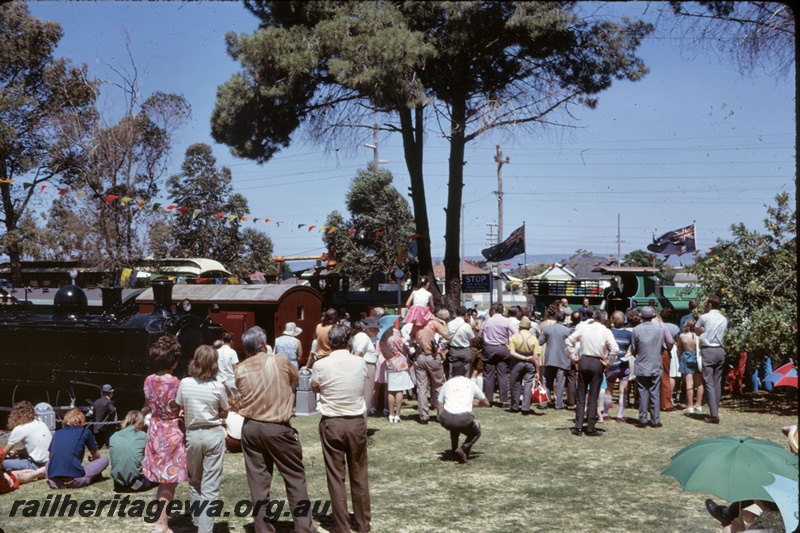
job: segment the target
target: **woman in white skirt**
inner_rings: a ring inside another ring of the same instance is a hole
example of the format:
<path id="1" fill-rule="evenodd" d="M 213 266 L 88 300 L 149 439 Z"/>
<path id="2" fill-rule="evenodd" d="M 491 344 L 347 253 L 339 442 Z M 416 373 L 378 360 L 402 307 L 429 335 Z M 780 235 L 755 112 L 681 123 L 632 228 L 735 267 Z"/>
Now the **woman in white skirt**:
<path id="1" fill-rule="evenodd" d="M 400 317 L 398 316 L 391 328 L 387 329 L 381 337 L 379 344 L 381 352 L 385 360 L 386 368 L 386 378 L 388 394 L 389 423 L 400 423 L 400 410 L 402 403 L 404 390 L 413 389 L 414 384 L 411 378 L 407 347 L 403 341 L 400 329 Z"/>

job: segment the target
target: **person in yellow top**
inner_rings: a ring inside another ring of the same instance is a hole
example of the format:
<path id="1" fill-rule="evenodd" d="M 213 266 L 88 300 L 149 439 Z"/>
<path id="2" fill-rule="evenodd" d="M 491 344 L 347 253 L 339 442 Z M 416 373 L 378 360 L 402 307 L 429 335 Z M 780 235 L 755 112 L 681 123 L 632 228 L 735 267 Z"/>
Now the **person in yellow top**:
<path id="1" fill-rule="evenodd" d="M 520 412 L 520 393 L 522 393 L 522 402 L 521 411 L 523 415 L 531 415 L 531 395 L 533 384 L 538 374 L 537 362 L 541 354 L 541 349 L 536 336 L 530 332 L 532 324 L 528 317 L 523 317 L 519 324 L 519 331 L 510 338 L 508 347 L 511 355 L 511 369 L 510 373 L 511 391 L 511 412 Z"/>

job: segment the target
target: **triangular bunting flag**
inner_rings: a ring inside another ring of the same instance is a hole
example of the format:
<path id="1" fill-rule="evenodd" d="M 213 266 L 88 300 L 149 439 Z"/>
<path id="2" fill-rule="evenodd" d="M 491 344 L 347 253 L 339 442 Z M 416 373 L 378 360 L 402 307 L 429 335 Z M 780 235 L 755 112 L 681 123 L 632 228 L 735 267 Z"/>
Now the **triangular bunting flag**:
<path id="1" fill-rule="evenodd" d="M 214 216 L 215 219 L 219 219 L 224 217 L 227 215 L 224 213 L 220 213 L 222 212 L 218 213 Z"/>
<path id="2" fill-rule="evenodd" d="M 200 209 L 196 209 L 193 211 L 192 220 L 193 220 L 203 211 Z"/>
<path id="3" fill-rule="evenodd" d="M 310 225 L 308 229 L 308 233 L 309 232 L 313 229 L 317 227 L 314 225 Z"/>
<path id="4" fill-rule="evenodd" d="M 112 202 L 120 198 L 116 195 L 108 195 L 106 198 L 106 204 L 108 205 Z"/>
<path id="5" fill-rule="evenodd" d="M 185 213 L 189 211 L 189 207 L 182 206 L 184 207 L 180 207 L 179 212 L 179 216 L 183 216 Z"/>
<path id="6" fill-rule="evenodd" d="M 122 204 L 125 205 L 134 199 L 131 197 L 126 197 L 128 196 L 124 197 L 123 197 L 121 201 Z"/>
<path id="7" fill-rule="evenodd" d="M 164 208 L 168 211 L 171 211 L 175 209 L 177 206 L 171 204 Z"/>
<path id="8" fill-rule="evenodd" d="M 40 194 L 51 185 L 45 184 L 45 185 L 42 185 L 41 189 L 40 187 Z"/>
<path id="9" fill-rule="evenodd" d="M 69 191 L 69 189 L 65 188 L 61 188 L 63 189 L 59 189 L 58 194 L 59 195 L 63 195 L 68 193 Z"/>

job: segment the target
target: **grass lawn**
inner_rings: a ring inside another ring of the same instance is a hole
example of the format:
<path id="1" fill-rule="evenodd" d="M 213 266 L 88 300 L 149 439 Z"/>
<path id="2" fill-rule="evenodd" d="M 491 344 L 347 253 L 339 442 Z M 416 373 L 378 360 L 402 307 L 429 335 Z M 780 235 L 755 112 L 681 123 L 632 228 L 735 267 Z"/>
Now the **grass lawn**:
<path id="1" fill-rule="evenodd" d="M 797 396 L 757 393 L 738 398 L 724 397 L 720 425 L 703 424 L 701 415 L 685 415 L 679 412 L 662 413 L 663 429 L 640 429 L 611 421 L 597 425 L 606 432 L 602 438 L 574 437 L 569 432 L 574 411 L 545 410 L 541 416 L 521 417 L 496 408 L 475 410 L 484 431 L 468 464 L 462 465 L 448 459 L 449 436 L 438 424 L 418 425 L 414 401 L 406 403 L 401 424 L 389 424 L 386 418 L 371 418 L 369 447 L 372 529 L 379 532 L 427 531 L 555 531 L 674 531 L 678 532 L 719 531 L 719 525 L 704 510 L 705 494 L 682 492 L 678 482 L 661 474 L 672 455 L 687 445 L 700 439 L 726 435 L 749 436 L 772 441 L 789 449 L 780 427 L 798 422 Z M 8 516 L 15 500 L 43 499 L 60 493 L 81 501 L 113 498 L 112 482 L 107 476 L 103 481 L 79 490 L 53 491 L 42 481 L 22 486 L 18 491 L 0 496 L 0 527 L 5 533 L 51 531 L 79 533 L 149 531 L 151 527 L 140 518 L 121 517 L 55 518 Z M 252 531 L 249 518 L 233 516 L 236 502 L 249 499 L 242 455 L 228 455 L 225 459 L 222 498 L 230 516 L 217 519 L 215 532 Z M 301 435 L 310 499 L 328 500 L 328 494 L 317 428 L 319 417 L 297 417 L 291 422 Z M 285 500 L 283 480 L 276 474 L 271 497 Z M 194 531 L 190 521 L 180 518 L 172 526 L 176 533 Z M 333 527 L 331 517 L 315 518 L 320 529 Z M 188 500 L 187 484 L 180 484 L 175 498 Z M 152 500 L 156 491 L 131 497 Z M 625 410 L 629 422 L 637 417 L 634 409 Z M 282 522 L 279 531 L 291 531 L 291 522 Z"/>

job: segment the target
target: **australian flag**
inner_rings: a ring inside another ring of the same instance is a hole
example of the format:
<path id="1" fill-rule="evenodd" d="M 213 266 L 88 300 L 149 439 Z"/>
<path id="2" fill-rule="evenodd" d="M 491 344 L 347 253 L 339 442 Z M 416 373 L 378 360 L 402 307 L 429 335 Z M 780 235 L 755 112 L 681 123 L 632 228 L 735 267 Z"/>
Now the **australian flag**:
<path id="1" fill-rule="evenodd" d="M 523 225 L 515 230 L 506 240 L 494 246 L 484 249 L 481 252 L 488 262 L 495 262 L 504 261 L 512 258 L 519 254 L 525 253 L 525 226 Z"/>
<path id="2" fill-rule="evenodd" d="M 693 224 L 687 227 L 668 232 L 655 239 L 653 243 L 647 246 L 647 249 L 652 252 L 667 255 L 675 254 L 680 256 L 684 253 L 696 251 L 695 238 L 695 225 Z"/>

